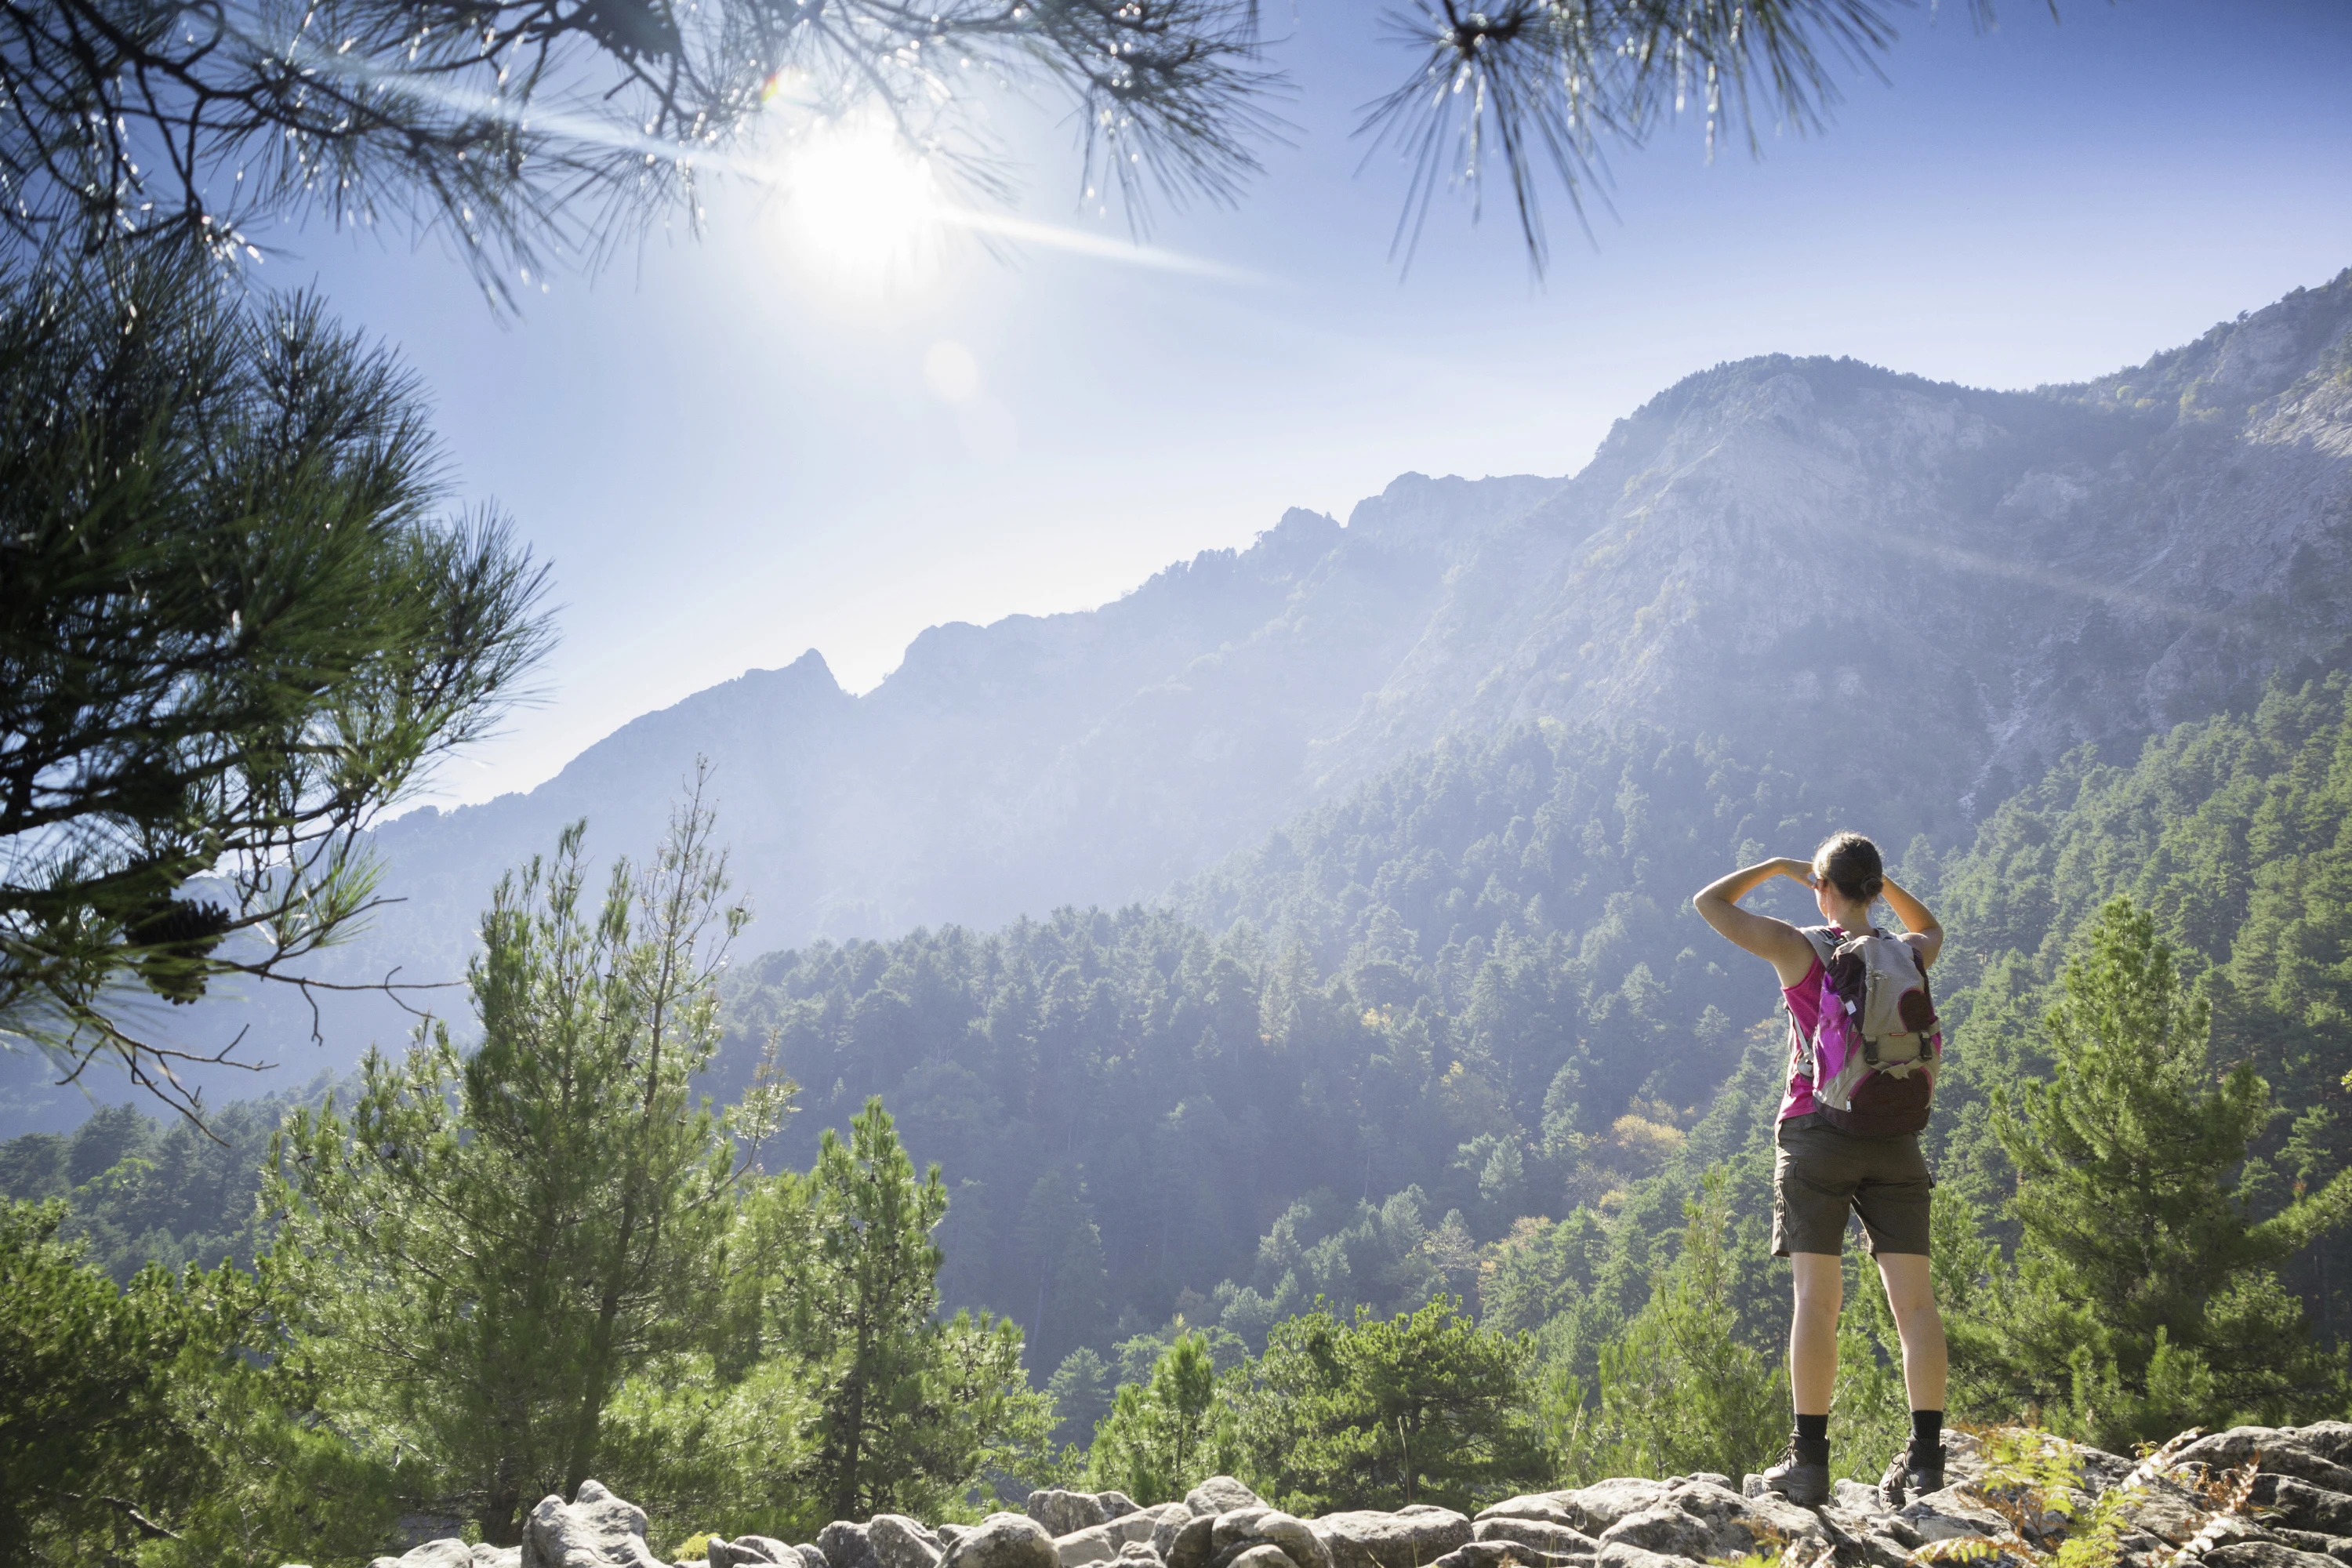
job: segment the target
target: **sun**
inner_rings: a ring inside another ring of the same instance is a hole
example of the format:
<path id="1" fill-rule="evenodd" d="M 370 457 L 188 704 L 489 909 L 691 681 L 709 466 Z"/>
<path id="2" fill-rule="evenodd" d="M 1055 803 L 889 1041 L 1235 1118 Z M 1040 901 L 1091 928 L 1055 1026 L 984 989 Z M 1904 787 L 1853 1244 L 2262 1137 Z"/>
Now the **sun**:
<path id="1" fill-rule="evenodd" d="M 929 162 L 909 152 L 885 121 L 866 117 L 824 122 L 809 130 L 787 153 L 782 171 L 784 223 L 796 253 L 839 273 L 870 276 L 906 269 L 921 261 L 935 246 L 945 205 Z"/>

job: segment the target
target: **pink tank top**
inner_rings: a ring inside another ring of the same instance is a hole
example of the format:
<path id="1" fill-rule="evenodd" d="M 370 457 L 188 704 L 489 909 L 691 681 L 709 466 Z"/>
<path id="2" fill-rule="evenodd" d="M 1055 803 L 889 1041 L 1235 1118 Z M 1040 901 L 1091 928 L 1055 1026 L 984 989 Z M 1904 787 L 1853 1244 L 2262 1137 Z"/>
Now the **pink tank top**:
<path id="1" fill-rule="evenodd" d="M 1819 1028 L 1821 1000 L 1826 974 L 1817 956 L 1809 971 L 1795 986 L 1783 988 L 1784 998 L 1799 1035 L 1809 1039 Z M 1812 1077 L 1798 1039 L 1792 1037 L 1787 1087 L 1777 1121 L 1809 1114 L 1815 1110 Z"/>

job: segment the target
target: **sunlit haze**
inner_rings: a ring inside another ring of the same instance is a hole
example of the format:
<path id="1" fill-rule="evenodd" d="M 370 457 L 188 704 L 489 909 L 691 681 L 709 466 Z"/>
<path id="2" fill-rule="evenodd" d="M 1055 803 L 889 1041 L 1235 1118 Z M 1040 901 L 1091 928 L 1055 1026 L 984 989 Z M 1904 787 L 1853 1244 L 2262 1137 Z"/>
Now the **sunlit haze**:
<path id="1" fill-rule="evenodd" d="M 535 784 L 617 724 L 719 680 L 818 648 L 850 689 L 873 687 L 927 625 L 1091 606 L 1200 550 L 1244 545 L 1294 504 L 1339 515 L 1399 473 L 1572 473 L 1616 419 L 1692 370 L 1758 353 L 1847 355 L 1930 377 L 2002 387 L 2085 378 L 2138 360 L 2352 264 L 2352 11 L 2329 0 L 2167 0 L 2005 8 L 1998 31 L 1978 35 L 1958 5 L 1913 15 L 1883 82 L 1853 73 L 1832 131 L 1708 158 L 1695 125 L 1614 164 L 1588 240 L 1557 201 L 1549 276 L 1533 279 L 1507 211 L 1442 198 L 1408 270 L 1391 252 L 1402 171 L 1351 135 L 1360 108 L 1409 68 L 1355 0 L 1307 0 L 1267 17 L 1296 84 L 1291 132 L 1234 209 L 1159 210 L 1142 238 L 1085 200 L 1071 128 L 1045 117 L 1002 117 L 1026 195 L 1004 211 L 945 186 L 875 121 L 779 138 L 773 178 L 715 190 L 701 238 L 658 237 L 593 279 L 560 274 L 518 323 L 499 325 L 454 258 L 320 233 L 304 236 L 265 276 L 319 287 L 345 318 L 395 342 L 433 394 L 460 500 L 496 500 L 553 570 L 563 641 L 543 672 L 543 700 L 440 775 L 437 799 L 466 802 Z"/>

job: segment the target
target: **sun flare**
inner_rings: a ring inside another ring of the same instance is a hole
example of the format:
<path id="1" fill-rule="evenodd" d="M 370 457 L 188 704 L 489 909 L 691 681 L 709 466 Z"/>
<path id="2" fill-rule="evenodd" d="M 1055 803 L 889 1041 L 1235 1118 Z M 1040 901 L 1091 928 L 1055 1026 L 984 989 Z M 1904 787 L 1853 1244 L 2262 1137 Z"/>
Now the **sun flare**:
<path id="1" fill-rule="evenodd" d="M 945 211 L 938 183 L 928 161 L 908 151 L 885 122 L 870 120 L 833 122 L 812 130 L 790 153 L 783 167 L 784 219 L 796 252 L 824 266 L 852 274 L 899 269 L 919 261 L 934 242 Z"/>

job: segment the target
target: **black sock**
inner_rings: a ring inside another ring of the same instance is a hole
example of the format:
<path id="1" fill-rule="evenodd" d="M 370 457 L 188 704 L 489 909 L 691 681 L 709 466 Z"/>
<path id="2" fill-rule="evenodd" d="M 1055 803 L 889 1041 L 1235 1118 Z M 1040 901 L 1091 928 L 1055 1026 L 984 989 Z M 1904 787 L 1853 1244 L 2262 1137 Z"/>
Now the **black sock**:
<path id="1" fill-rule="evenodd" d="M 1807 1415 L 1800 1414 L 1795 1415 L 1795 1436 L 1809 1442 L 1827 1443 L 1828 1415 Z"/>
<path id="2" fill-rule="evenodd" d="M 1911 1450 L 1914 1455 L 1931 1458 L 1939 1451 L 1944 1413 L 1940 1410 L 1913 1410 L 1911 1414 L 1912 1427 Z"/>

